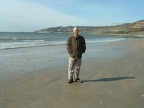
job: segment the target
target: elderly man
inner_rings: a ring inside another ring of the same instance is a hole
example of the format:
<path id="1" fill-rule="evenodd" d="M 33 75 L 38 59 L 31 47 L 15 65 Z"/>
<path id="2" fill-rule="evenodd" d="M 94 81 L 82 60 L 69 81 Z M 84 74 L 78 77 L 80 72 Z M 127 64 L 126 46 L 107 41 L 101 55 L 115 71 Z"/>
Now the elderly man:
<path id="1" fill-rule="evenodd" d="M 86 47 L 86 45 L 84 37 L 79 35 L 78 32 L 79 34 L 79 29 L 76 27 L 74 27 L 73 30 L 73 36 L 68 37 L 67 44 L 67 50 L 69 54 L 69 58 L 68 71 L 68 81 L 69 79 L 68 83 L 72 83 L 74 82 L 74 78 L 75 78 L 75 82 L 80 81 L 79 75 L 80 71 L 81 64 L 82 60 L 82 54 L 85 53 Z"/>

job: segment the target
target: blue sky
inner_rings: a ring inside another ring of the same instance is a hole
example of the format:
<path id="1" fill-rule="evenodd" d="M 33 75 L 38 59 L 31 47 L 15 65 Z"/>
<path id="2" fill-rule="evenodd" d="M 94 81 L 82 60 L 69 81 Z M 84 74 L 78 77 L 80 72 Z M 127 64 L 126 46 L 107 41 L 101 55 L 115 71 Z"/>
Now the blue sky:
<path id="1" fill-rule="evenodd" d="M 6 31 L 13 32 L 24 32 L 28 31 L 29 32 L 50 27 L 61 26 L 107 26 L 133 22 L 144 19 L 144 13 L 143 9 L 144 0 L 0 0 L 0 32 L 8 32 Z"/>

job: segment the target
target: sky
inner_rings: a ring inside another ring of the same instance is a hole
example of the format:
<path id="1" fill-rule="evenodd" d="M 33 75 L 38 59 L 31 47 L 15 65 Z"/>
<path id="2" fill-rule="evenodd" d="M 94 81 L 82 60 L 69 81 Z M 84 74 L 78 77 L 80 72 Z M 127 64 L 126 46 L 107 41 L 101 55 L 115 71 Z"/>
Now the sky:
<path id="1" fill-rule="evenodd" d="M 51 27 L 64 26 L 108 26 L 121 24 L 126 23 L 130 23 L 138 21 L 144 19 L 144 13 L 143 9 L 144 0 L 0 0 L 0 32 L 30 32 Z"/>

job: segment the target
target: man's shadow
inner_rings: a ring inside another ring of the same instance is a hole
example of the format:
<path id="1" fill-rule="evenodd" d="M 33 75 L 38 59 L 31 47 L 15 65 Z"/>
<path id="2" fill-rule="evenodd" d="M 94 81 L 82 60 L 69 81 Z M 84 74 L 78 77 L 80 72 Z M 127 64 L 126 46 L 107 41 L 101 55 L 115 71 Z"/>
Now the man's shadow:
<path id="1" fill-rule="evenodd" d="M 104 82 L 107 82 L 120 80 L 133 79 L 136 77 L 114 77 L 112 78 L 103 78 L 95 80 L 83 80 L 83 82 L 100 82 L 98 81 L 102 82 L 100 81 Z"/>

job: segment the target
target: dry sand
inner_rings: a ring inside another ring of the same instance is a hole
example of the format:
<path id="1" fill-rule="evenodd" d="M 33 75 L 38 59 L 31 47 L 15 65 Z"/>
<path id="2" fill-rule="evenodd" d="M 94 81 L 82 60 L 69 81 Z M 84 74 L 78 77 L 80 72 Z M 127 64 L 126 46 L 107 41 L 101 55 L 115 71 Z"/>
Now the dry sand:
<path id="1" fill-rule="evenodd" d="M 87 46 L 87 52 L 83 57 L 83 62 L 82 64 L 80 78 L 83 79 L 84 83 L 76 83 L 68 84 L 67 75 L 67 62 L 66 62 L 68 58 L 63 58 L 65 62 L 61 60 L 57 61 L 60 63 L 54 68 L 44 68 L 39 70 L 24 74 L 20 76 L 12 78 L 6 81 L 0 82 L 0 108 L 144 108 L 144 75 L 143 71 L 144 63 L 144 39 L 127 39 L 123 41 L 114 42 L 109 44 L 99 45 L 99 51 L 93 51 L 97 50 L 94 44 Z M 106 50 L 100 50 L 104 48 Z"/>

